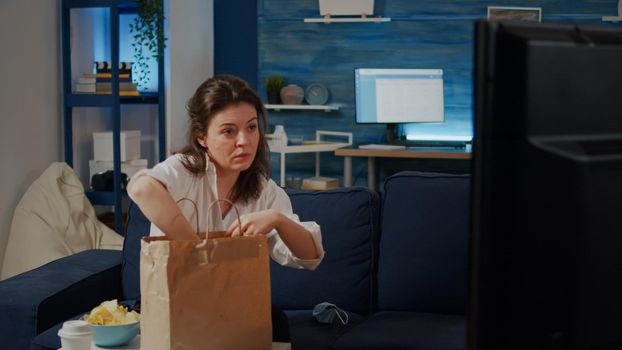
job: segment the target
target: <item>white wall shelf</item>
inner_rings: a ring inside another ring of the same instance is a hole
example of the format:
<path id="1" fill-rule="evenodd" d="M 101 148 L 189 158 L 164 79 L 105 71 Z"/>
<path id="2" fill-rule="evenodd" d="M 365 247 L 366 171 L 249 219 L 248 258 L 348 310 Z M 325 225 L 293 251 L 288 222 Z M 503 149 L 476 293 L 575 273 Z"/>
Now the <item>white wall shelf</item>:
<path id="1" fill-rule="evenodd" d="M 618 12 L 617 16 L 603 16 L 602 19 L 603 22 L 622 22 L 622 0 L 618 0 L 617 8 Z"/>
<path id="2" fill-rule="evenodd" d="M 346 147 L 351 146 L 351 143 L 345 142 L 319 142 L 315 143 L 310 143 L 299 145 L 289 145 L 282 148 L 284 149 L 271 149 L 271 153 L 282 153 L 286 154 L 301 153 L 326 152 L 333 151 L 337 149 Z"/>
<path id="3" fill-rule="evenodd" d="M 322 110 L 328 112 L 335 111 L 339 109 L 339 105 L 335 104 L 323 105 L 302 105 L 304 104 L 297 105 L 275 104 L 265 104 L 265 108 L 277 111 L 282 110 Z"/>
<path id="4" fill-rule="evenodd" d="M 372 22 L 377 23 L 386 22 L 390 22 L 392 18 L 384 17 L 370 17 L 363 16 L 359 17 L 350 17 L 336 18 L 332 17 L 314 18 L 304 18 L 304 23 L 327 23 L 325 24 L 334 23 L 358 22 Z"/>

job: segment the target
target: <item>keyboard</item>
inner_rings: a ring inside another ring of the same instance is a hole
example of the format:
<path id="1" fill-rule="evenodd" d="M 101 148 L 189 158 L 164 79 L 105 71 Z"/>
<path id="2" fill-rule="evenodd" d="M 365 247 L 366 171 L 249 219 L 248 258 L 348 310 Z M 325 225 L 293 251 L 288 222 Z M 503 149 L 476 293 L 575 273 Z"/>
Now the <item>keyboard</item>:
<path id="1" fill-rule="evenodd" d="M 388 150 L 402 150 L 406 149 L 406 147 L 401 145 L 378 144 L 366 144 L 364 145 L 359 145 L 358 148 L 363 149 Z"/>

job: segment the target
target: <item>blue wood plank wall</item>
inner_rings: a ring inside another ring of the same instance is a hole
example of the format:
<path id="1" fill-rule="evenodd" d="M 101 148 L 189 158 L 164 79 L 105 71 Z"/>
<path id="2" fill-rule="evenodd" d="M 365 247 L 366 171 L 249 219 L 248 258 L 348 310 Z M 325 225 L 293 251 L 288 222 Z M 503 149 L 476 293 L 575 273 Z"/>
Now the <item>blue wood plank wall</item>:
<path id="1" fill-rule="evenodd" d="M 355 143 L 384 143 L 385 125 L 357 125 L 354 121 L 353 69 L 357 67 L 400 68 L 439 68 L 444 70 L 446 123 L 439 125 L 414 125 L 405 127 L 409 133 L 433 133 L 439 135 L 472 135 L 472 73 L 473 21 L 486 16 L 487 5 L 542 7 L 542 22 L 608 25 L 601 22 L 603 15 L 616 15 L 618 0 L 560 0 L 538 1 L 533 0 L 513 1 L 443 0 L 433 1 L 395 0 L 375 0 L 375 15 L 392 18 L 389 23 L 304 23 L 303 18 L 319 18 L 318 0 L 258 0 L 256 4 L 257 14 L 257 62 L 246 61 L 246 65 L 257 66 L 257 87 L 261 97 L 266 97 L 265 91 L 261 83 L 268 74 L 280 74 L 286 77 L 286 82 L 304 87 L 313 82 L 320 82 L 329 88 L 331 96 L 329 101 L 345 104 L 339 111 L 328 113 L 317 111 L 270 111 L 270 126 L 284 124 L 288 135 L 299 135 L 312 140 L 316 129 L 354 132 Z M 386 175 L 401 169 L 416 169 L 463 172 L 470 170 L 469 164 L 426 161 L 390 161 L 377 162 L 380 169 L 379 181 Z M 314 163 L 312 155 L 290 155 L 287 159 L 287 176 L 313 176 Z M 322 156 L 322 175 L 340 177 L 343 169 L 342 159 L 327 154 Z M 353 170 L 357 186 L 366 184 L 366 162 L 362 159 L 354 159 Z M 276 157 L 272 157 L 273 178 L 277 178 L 279 169 Z M 215 15 L 234 21 L 237 17 L 216 12 Z M 249 2 L 233 1 L 242 6 Z M 230 35 L 216 32 L 217 37 Z M 237 28 L 243 27 L 243 23 L 238 23 Z M 217 38 L 216 54 L 219 49 Z"/>
<path id="2" fill-rule="evenodd" d="M 214 72 L 221 74 L 232 74 L 242 78 L 255 88 L 257 88 L 257 2 L 245 0 L 216 0 L 214 4 L 214 47 Z"/>

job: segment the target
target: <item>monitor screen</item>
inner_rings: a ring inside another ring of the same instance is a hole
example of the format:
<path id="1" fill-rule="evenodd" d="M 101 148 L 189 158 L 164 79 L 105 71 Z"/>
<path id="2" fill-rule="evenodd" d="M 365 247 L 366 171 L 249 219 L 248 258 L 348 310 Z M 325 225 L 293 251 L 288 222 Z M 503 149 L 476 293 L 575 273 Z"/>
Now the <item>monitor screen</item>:
<path id="1" fill-rule="evenodd" d="M 444 122 L 443 70 L 439 69 L 380 69 L 358 68 L 354 70 L 355 79 L 356 123 L 405 123 L 428 122 Z"/>
<path id="2" fill-rule="evenodd" d="M 622 168 L 622 28 L 478 21 L 475 27 L 475 62 L 473 167 L 470 272 L 470 302 L 468 316 L 468 350 L 573 350 L 622 349 Z"/>

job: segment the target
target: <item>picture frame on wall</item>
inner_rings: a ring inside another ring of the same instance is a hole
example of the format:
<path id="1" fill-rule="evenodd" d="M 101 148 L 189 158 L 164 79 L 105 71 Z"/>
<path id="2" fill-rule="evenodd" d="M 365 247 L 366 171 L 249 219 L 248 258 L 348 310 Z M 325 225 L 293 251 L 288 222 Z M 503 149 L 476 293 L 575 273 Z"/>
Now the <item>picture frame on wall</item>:
<path id="1" fill-rule="evenodd" d="M 516 21 L 537 22 L 541 22 L 541 14 L 542 12 L 540 7 L 517 7 L 495 6 L 488 6 L 487 15 L 488 20 L 507 20 Z"/>

